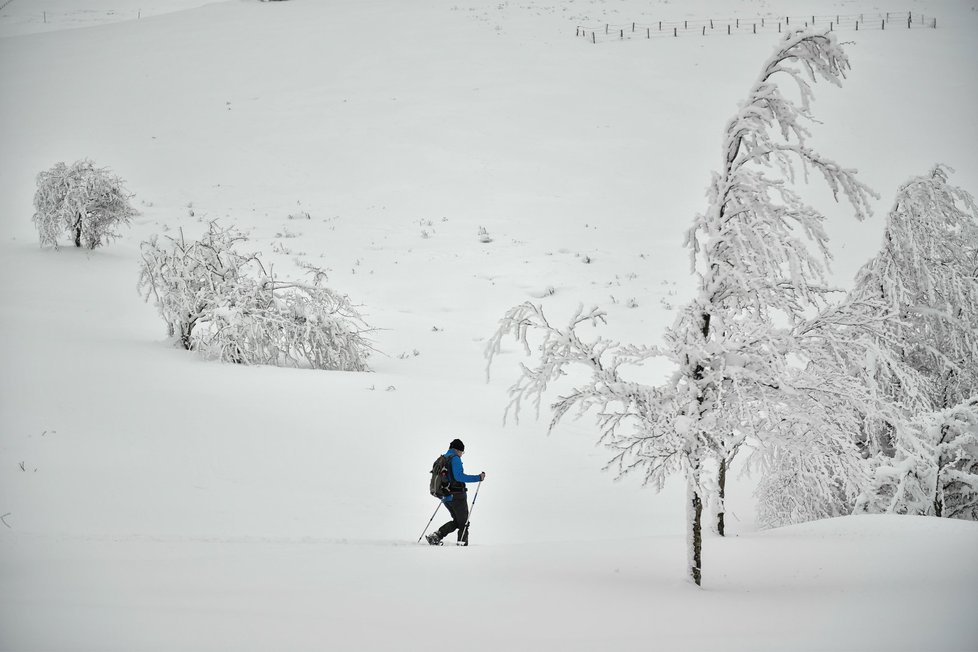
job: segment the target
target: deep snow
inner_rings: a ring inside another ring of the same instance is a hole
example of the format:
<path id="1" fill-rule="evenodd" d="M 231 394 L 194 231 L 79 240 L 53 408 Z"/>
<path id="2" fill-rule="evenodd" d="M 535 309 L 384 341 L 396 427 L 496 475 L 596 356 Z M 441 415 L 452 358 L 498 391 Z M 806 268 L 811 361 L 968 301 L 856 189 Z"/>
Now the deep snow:
<path id="1" fill-rule="evenodd" d="M 198 2 L 146 0 L 141 19 L 41 33 L 31 10 L 81 16 L 78 1 L 11 2 L 0 11 L 0 322 L 0 606 L 0 649 L 426 649 L 456 626 L 452 640 L 471 649 L 513 649 L 974 650 L 978 644 L 978 528 L 975 524 L 899 517 L 852 517 L 757 533 L 748 478 L 732 487 L 730 537 L 705 541 L 703 590 L 684 580 L 682 488 L 655 494 L 633 479 L 612 483 L 588 418 L 545 436 L 548 414 L 501 426 L 506 389 L 521 358 L 515 347 L 499 360 L 487 385 L 481 349 L 506 307 L 533 297 L 567 317 L 579 302 L 601 304 L 612 316 L 608 331 L 634 341 L 655 342 L 692 287 L 681 239 L 719 162 L 720 131 L 775 43 L 771 36 L 587 43 L 573 38 L 575 24 L 725 15 L 808 14 L 812 5 L 798 2 L 548 2 L 228 1 L 188 10 Z M 380 350 L 370 375 L 237 367 L 205 362 L 170 346 L 155 310 L 136 295 L 138 243 L 154 233 L 199 233 L 210 218 L 241 227 L 280 273 L 291 274 L 295 255 L 330 268 L 330 285 L 363 304 Z M 940 161 L 957 169 L 951 182 L 978 193 L 975 3 L 930 1 L 912 7 L 939 17 L 939 30 L 847 33 L 853 70 L 844 88 L 816 87 L 816 145 L 882 193 L 873 222 L 859 226 L 820 189 L 809 191 L 833 220 L 840 284 L 872 253 L 896 186 Z M 30 218 L 35 174 L 56 162 L 89 157 L 125 177 L 143 214 L 122 240 L 96 252 L 40 250 Z M 434 506 L 424 489 L 431 461 L 455 435 L 467 442 L 466 470 L 487 470 L 468 550 L 414 545 Z M 869 10 L 840 0 L 824 11 Z"/>

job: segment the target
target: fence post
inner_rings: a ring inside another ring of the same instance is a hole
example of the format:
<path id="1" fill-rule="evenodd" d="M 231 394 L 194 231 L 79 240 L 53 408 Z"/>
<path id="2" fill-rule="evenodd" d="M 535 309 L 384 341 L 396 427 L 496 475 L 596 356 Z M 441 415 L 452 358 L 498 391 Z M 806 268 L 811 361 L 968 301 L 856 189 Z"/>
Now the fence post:
<path id="1" fill-rule="evenodd" d="M 674 27 L 674 37 L 676 37 L 678 36 L 677 32 L 677 28 Z"/>
<path id="2" fill-rule="evenodd" d="M 857 20 L 855 24 L 855 30 L 858 31 L 859 29 L 859 21 Z"/>
<path id="3" fill-rule="evenodd" d="M 647 39 L 650 39 L 650 28 L 647 28 Z"/>
<path id="4" fill-rule="evenodd" d="M 636 29 L 636 24 L 634 21 L 632 24 L 632 32 L 634 33 Z"/>
<path id="5" fill-rule="evenodd" d="M 688 28 L 688 20 L 685 20 L 684 23 L 684 30 L 687 30 Z"/>
<path id="6" fill-rule="evenodd" d="M 710 28 L 711 30 L 714 29 L 714 25 L 712 17 L 710 20 Z"/>
<path id="7" fill-rule="evenodd" d="M 732 34 L 731 33 L 731 27 L 728 23 L 727 27 L 728 29 L 728 35 Z"/>
<path id="8" fill-rule="evenodd" d="M 757 35 L 756 34 L 756 24 L 757 23 L 753 24 L 753 34 Z"/>
<path id="9" fill-rule="evenodd" d="M 596 32 L 592 31 L 592 42 L 593 44 L 597 42 L 596 41 L 595 33 Z"/>
<path id="10" fill-rule="evenodd" d="M 778 23 L 778 31 L 780 34 L 782 30 L 782 26 L 780 20 Z"/>
<path id="11" fill-rule="evenodd" d="M 830 21 L 830 31 L 834 31 L 834 23 Z"/>
<path id="12" fill-rule="evenodd" d="M 882 22 L 881 30 L 884 30 L 885 32 L 885 27 L 886 21 L 885 18 Z"/>
<path id="13" fill-rule="evenodd" d="M 705 24 L 702 28 L 702 35 L 705 36 L 705 31 L 706 29 Z"/>
<path id="14" fill-rule="evenodd" d="M 623 36 L 624 32 L 623 27 L 620 31 L 620 39 L 623 39 Z"/>

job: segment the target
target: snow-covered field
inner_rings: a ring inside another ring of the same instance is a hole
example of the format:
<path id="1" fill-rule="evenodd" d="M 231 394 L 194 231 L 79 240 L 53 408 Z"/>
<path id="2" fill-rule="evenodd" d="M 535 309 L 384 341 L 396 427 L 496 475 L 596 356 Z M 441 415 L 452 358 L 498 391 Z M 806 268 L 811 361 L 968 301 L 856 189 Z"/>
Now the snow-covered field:
<path id="1" fill-rule="evenodd" d="M 775 44 L 776 34 L 587 43 L 573 36 L 577 24 L 881 11 L 855 2 L 542 0 L 202 2 L 188 0 L 0 2 L 0 596 L 0 650 L 408 650 L 455 646 L 475 650 L 978 650 L 978 524 L 909 517 L 853 516 L 760 533 L 754 526 L 750 479 L 740 479 L 732 489 L 728 537 L 705 540 L 703 589 L 685 581 L 683 490 L 676 484 L 657 495 L 632 478 L 613 483 L 587 418 L 546 435 L 547 414 L 502 426 L 506 392 L 522 357 L 515 346 L 497 361 L 487 384 L 483 349 L 505 308 L 528 299 L 543 301 L 551 315 L 569 315 L 579 302 L 602 305 L 612 318 L 608 331 L 626 340 L 655 343 L 692 288 L 681 239 L 720 160 L 720 131 Z M 853 70 L 844 88 L 817 86 L 815 144 L 881 193 L 874 222 L 858 225 L 819 188 L 810 195 L 833 220 L 837 278 L 843 284 L 878 245 L 882 221 L 898 184 L 942 161 L 957 170 L 951 182 L 978 193 L 978 11 L 971 1 L 917 0 L 908 8 L 938 17 L 938 29 L 847 32 Z M 369 375 L 221 365 L 170 347 L 161 319 L 136 293 L 139 243 L 155 233 L 197 235 L 213 220 L 239 226 L 281 275 L 294 273 L 296 258 L 330 268 L 329 284 L 364 306 L 378 350 Z M 39 249 L 31 217 L 35 174 L 55 163 L 89 157 L 125 178 L 142 214 L 122 240 L 95 251 Z M 432 460 L 456 436 L 466 441 L 466 471 L 486 471 L 468 549 L 415 545 L 435 505 L 425 489 Z"/>

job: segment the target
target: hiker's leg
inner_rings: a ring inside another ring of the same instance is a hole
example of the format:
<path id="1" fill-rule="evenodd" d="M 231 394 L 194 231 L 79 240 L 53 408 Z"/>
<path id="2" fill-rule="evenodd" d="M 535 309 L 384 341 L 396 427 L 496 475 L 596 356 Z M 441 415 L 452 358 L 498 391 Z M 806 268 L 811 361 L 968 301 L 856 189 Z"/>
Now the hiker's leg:
<path id="1" fill-rule="evenodd" d="M 459 504 L 456 511 L 451 514 L 455 519 L 455 523 L 458 530 L 458 540 L 461 544 L 464 538 L 464 542 L 467 542 L 468 535 L 465 526 L 468 520 L 469 511 L 466 494 L 462 494 L 457 501 Z"/>
<path id="2" fill-rule="evenodd" d="M 455 494 L 452 500 L 445 503 L 445 505 L 453 519 L 446 523 L 439 528 L 437 532 L 440 538 L 442 538 L 464 526 L 467 517 L 468 511 L 467 505 L 464 494 Z M 464 513 L 461 519 L 461 523 L 459 523 L 459 518 L 460 506 Z"/>

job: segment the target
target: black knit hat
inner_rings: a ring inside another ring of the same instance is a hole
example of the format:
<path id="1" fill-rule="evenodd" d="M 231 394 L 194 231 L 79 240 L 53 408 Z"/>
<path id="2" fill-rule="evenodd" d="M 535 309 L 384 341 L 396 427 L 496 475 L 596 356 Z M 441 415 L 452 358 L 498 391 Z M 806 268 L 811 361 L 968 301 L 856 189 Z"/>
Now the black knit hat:
<path id="1" fill-rule="evenodd" d="M 461 440 L 456 438 L 450 444 L 450 449 L 461 451 L 465 450 L 464 444 Z"/>

